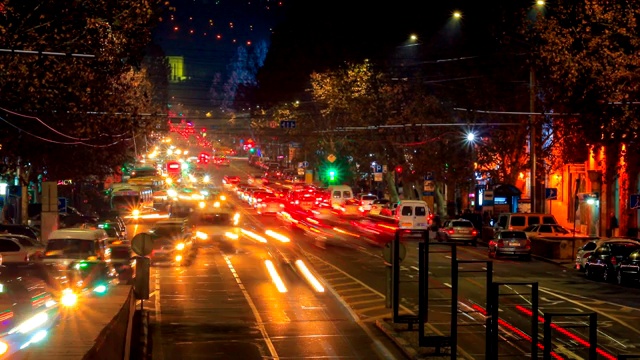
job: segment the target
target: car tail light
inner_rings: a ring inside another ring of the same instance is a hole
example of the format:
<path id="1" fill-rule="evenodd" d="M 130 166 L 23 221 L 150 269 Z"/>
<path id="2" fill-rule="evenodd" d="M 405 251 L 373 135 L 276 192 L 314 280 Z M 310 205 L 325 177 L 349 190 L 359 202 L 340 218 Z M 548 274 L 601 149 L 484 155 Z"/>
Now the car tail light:
<path id="1" fill-rule="evenodd" d="M 525 246 L 526 248 L 530 248 L 531 246 L 531 240 L 529 239 L 526 240 L 526 244 Z"/>
<path id="2" fill-rule="evenodd" d="M 504 247 L 504 241 L 501 239 L 499 239 L 497 243 L 498 247 Z"/>
<path id="3" fill-rule="evenodd" d="M 612 265 L 616 265 L 617 264 L 617 260 L 615 256 L 611 256 L 611 259 L 610 260 Z"/>
<path id="4" fill-rule="evenodd" d="M 450 234 L 454 234 L 456 232 L 452 229 L 450 229 L 446 231 L 448 232 L 446 233 Z"/>
<path id="5" fill-rule="evenodd" d="M 474 236 L 477 235 L 477 230 L 472 230 L 471 234 Z"/>

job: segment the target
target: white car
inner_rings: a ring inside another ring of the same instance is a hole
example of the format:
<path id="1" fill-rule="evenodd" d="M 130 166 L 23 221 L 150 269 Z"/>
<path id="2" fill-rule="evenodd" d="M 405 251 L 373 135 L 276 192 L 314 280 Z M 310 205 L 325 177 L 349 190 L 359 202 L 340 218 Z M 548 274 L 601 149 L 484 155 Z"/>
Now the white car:
<path id="1" fill-rule="evenodd" d="M 588 259 L 591 254 L 600 246 L 605 243 L 613 242 L 620 243 L 629 243 L 640 244 L 640 241 L 630 239 L 620 238 L 605 238 L 588 242 L 580 248 L 578 250 L 576 256 L 576 269 L 580 271 L 584 271 L 584 266 Z"/>
<path id="2" fill-rule="evenodd" d="M 360 195 L 359 196 L 359 200 L 363 211 L 368 212 L 366 211 L 370 211 L 375 200 L 379 200 L 377 196 L 372 194 L 362 194 Z"/>
<path id="3" fill-rule="evenodd" d="M 31 250 L 27 247 L 22 245 L 19 240 L 10 236 L 4 236 L 0 238 L 0 254 L 2 257 L 2 264 L 11 263 L 28 263 L 30 260 Z"/>
<path id="4" fill-rule="evenodd" d="M 549 237 L 553 238 L 558 237 L 569 237 L 584 238 L 588 238 L 588 236 L 583 234 L 574 234 L 572 230 L 567 229 L 560 225 L 556 224 L 537 224 L 535 225 L 531 225 L 523 230 L 527 235 L 528 238 L 537 237 L 542 237 L 540 238 Z"/>

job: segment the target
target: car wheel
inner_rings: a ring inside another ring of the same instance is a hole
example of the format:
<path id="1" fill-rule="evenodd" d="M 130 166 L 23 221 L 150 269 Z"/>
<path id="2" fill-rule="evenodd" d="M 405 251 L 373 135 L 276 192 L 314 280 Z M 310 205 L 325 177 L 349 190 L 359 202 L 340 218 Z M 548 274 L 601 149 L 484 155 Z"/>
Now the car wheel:
<path id="1" fill-rule="evenodd" d="M 471 244 L 473 247 L 477 247 L 477 240 L 473 240 L 471 243 Z"/>
<path id="2" fill-rule="evenodd" d="M 584 268 L 584 273 L 586 278 L 588 279 L 592 279 L 593 277 L 592 270 L 591 272 L 590 266 L 586 265 Z"/>
<path id="3" fill-rule="evenodd" d="M 626 281 L 623 274 L 619 269 L 616 273 L 616 283 L 619 285 L 625 285 Z"/>
<path id="4" fill-rule="evenodd" d="M 612 278 L 611 269 L 610 271 L 609 267 L 606 267 L 603 272 L 602 276 L 602 280 L 605 282 L 612 282 Z"/>
<path id="5" fill-rule="evenodd" d="M 495 258 L 495 256 L 492 250 L 490 248 L 488 252 L 488 257 L 491 258 Z"/>

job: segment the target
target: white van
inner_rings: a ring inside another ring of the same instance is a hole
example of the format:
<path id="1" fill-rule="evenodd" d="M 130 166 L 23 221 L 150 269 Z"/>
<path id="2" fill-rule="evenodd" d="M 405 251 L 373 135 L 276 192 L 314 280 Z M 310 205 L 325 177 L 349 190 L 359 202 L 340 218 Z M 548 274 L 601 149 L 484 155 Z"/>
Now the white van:
<path id="1" fill-rule="evenodd" d="M 523 230 L 531 225 L 544 224 L 558 224 L 558 223 L 553 214 L 535 213 L 502 213 L 498 215 L 497 220 L 494 225 L 494 230 Z"/>
<path id="2" fill-rule="evenodd" d="M 53 231 L 50 235 L 46 244 L 45 253 L 43 260 L 44 263 L 51 263 L 67 265 L 71 262 L 79 260 L 89 260 L 108 261 L 107 242 L 108 236 L 104 229 L 67 228 Z"/>
<path id="3" fill-rule="evenodd" d="M 430 227 L 431 211 L 426 202 L 421 200 L 400 200 L 395 211 L 395 218 L 398 222 L 399 228 L 404 229 L 426 230 Z"/>
<path id="4" fill-rule="evenodd" d="M 355 198 L 351 187 L 347 185 L 333 185 L 328 187 L 328 189 L 330 196 L 331 205 L 332 207 L 344 205 L 346 201 Z"/>

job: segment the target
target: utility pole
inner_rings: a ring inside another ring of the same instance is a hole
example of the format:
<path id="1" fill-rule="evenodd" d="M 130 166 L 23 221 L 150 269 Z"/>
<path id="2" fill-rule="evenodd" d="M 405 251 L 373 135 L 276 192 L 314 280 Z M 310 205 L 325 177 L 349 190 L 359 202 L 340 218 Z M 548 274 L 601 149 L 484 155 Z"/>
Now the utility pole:
<path id="1" fill-rule="evenodd" d="M 537 182 L 537 171 L 536 167 L 537 163 L 536 154 L 536 147 L 535 143 L 536 139 L 535 122 L 534 114 L 535 110 L 535 73 L 532 66 L 530 69 L 530 108 L 529 123 L 530 137 L 529 141 L 530 163 L 531 170 L 530 179 L 530 212 L 533 213 L 537 212 L 536 190 Z"/>

